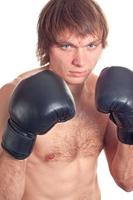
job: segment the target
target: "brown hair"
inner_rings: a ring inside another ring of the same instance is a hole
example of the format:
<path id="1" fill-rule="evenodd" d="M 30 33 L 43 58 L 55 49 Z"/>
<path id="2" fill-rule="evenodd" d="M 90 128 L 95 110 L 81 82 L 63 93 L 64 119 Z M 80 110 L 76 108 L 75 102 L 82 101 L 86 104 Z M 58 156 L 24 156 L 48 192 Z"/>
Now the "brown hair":
<path id="1" fill-rule="evenodd" d="M 56 43 L 56 39 L 58 34 L 66 30 L 66 29 L 70 31 L 70 32 L 74 32 L 83 37 L 89 34 L 93 35 L 97 35 L 101 37 L 103 49 L 106 45 L 106 40 L 108 33 L 108 28 L 106 20 L 104 15 L 101 9 L 97 3 L 92 0 L 49 0 L 49 1 L 42 10 L 39 17 L 38 24 L 38 39 L 37 54 L 41 65 L 46 65 L 49 61 L 49 50 L 50 46 Z"/>

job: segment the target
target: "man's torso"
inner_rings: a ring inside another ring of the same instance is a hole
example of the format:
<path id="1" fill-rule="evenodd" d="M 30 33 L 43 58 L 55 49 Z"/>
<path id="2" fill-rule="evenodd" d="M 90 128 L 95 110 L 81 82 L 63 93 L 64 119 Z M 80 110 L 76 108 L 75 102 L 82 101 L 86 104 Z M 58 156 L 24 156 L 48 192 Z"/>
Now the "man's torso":
<path id="1" fill-rule="evenodd" d="M 64 123 L 60 123 L 55 125 L 47 134 L 38 136 L 31 156 L 28 158 L 26 176 L 27 176 L 26 181 L 25 194 L 24 192 L 23 200 L 33 199 L 34 200 L 99 200 L 100 196 L 99 187 L 98 187 L 96 170 L 97 166 L 97 159 L 99 154 L 103 148 L 103 142 L 107 121 L 107 117 L 103 114 L 99 113 L 95 108 L 93 86 L 96 85 L 92 83 L 91 91 L 89 91 L 79 99 L 78 112 L 75 117 L 71 120 Z"/>
<path id="2" fill-rule="evenodd" d="M 94 99 L 94 95 L 96 78 L 92 77 L 88 83 L 87 89 L 88 88 L 78 100 L 78 109 L 76 116 L 71 120 L 64 123 L 60 123 L 55 125 L 47 134 L 38 136 L 33 151 L 31 155 L 27 160 L 26 177 L 25 189 L 24 194 L 22 199 L 25 200 L 33 199 L 34 200 L 100 200 L 100 196 L 99 187 L 98 187 L 96 170 L 97 166 L 97 160 L 98 156 L 103 148 L 103 144 L 104 136 L 108 118 L 103 114 L 99 113 L 96 109 Z M 4 127 L 8 118 L 7 112 L 9 99 L 11 94 L 14 87 L 12 84 L 8 86 L 3 88 L 4 92 L 3 103 L 1 110 L 3 114 L 0 119 L 1 123 L 1 132 L 3 132 Z M 22 79 L 32 75 L 44 69 L 40 69 L 38 70 L 34 70 L 21 76 L 16 82 L 20 82 Z"/>

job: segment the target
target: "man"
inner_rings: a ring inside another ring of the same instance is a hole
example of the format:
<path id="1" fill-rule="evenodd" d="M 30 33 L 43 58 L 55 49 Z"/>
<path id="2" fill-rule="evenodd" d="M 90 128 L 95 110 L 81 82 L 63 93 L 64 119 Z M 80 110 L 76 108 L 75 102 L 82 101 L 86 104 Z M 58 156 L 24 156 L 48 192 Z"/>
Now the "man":
<path id="1" fill-rule="evenodd" d="M 133 163 L 132 110 L 133 95 L 132 90 L 133 75 L 131 71 L 125 68 L 117 67 L 105 68 L 98 79 L 92 72 L 102 53 L 103 48 L 106 46 L 106 42 L 108 31 L 106 21 L 99 6 L 93 0 L 50 0 L 41 12 L 38 23 L 38 54 L 42 67 L 21 75 L 12 82 L 2 87 L 0 93 L 0 130 L 1 138 L 0 161 L 0 192 L 1 200 L 27 200 L 31 199 L 36 200 L 100 200 L 100 192 L 97 179 L 97 159 L 102 149 L 104 149 L 107 157 L 111 174 L 118 185 L 126 191 L 133 191 L 133 172 L 132 167 Z M 111 121 L 108 114 L 103 113 L 110 113 Z"/>

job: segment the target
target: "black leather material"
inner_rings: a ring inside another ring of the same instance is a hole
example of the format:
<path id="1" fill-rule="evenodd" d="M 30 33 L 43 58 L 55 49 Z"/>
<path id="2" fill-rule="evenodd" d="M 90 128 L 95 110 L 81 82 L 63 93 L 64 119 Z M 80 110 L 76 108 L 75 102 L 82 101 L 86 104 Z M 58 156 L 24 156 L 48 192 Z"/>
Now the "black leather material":
<path id="1" fill-rule="evenodd" d="M 110 118 L 117 126 L 118 132 L 117 130 L 119 140 L 123 143 L 133 145 L 133 71 L 130 70 L 124 67 L 116 66 L 111 66 L 113 67 L 108 67 L 102 70 L 96 84 L 96 95 L 95 97 L 97 109 L 101 112 L 106 113 L 110 113 Z"/>
<path id="2" fill-rule="evenodd" d="M 75 105 L 74 100 L 70 91 L 66 83 L 57 75 L 50 70 L 46 70 L 41 72 L 26 79 L 22 80 L 13 93 L 9 108 L 10 118 L 4 133 L 2 141 L 2 146 L 6 151 L 17 159 L 23 159 L 30 155 L 36 139 L 36 134 L 44 134 L 57 123 L 62 122 L 69 120 L 74 117 L 75 113 Z"/>

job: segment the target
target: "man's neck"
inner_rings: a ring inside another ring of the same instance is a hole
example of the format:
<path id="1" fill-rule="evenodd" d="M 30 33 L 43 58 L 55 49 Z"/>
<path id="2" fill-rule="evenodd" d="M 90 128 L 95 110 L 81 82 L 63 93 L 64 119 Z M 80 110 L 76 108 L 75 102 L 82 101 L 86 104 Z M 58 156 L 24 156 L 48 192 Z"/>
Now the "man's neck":
<path id="1" fill-rule="evenodd" d="M 75 84 L 68 84 L 69 87 L 75 99 L 79 98 L 81 95 L 83 91 L 84 85 L 86 84 L 73 85 Z"/>
<path id="2" fill-rule="evenodd" d="M 81 85 L 72 85 L 68 84 L 69 87 L 71 91 L 74 98 L 75 103 L 76 107 L 76 115 L 78 115 L 80 113 L 82 105 L 82 102 L 85 97 L 86 89 L 86 84 L 84 83 Z"/>

